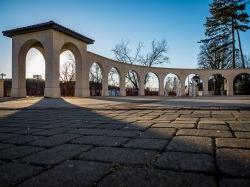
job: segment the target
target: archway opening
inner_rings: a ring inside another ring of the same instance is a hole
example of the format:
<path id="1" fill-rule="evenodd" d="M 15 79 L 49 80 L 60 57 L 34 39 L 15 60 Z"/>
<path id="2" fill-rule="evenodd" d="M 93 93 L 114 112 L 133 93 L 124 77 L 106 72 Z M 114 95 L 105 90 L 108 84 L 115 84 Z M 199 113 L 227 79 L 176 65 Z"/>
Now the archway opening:
<path id="1" fill-rule="evenodd" d="M 191 74 L 189 75 L 188 75 L 185 81 L 185 94 L 188 96 L 202 96 L 203 86 L 203 81 L 201 80 L 199 75 L 195 74 Z"/>
<path id="2" fill-rule="evenodd" d="M 172 73 L 171 73 L 167 74 L 167 75 L 164 80 L 164 95 L 167 96 L 180 96 L 181 94 L 181 85 L 180 80 L 178 76 Z"/>
<path id="3" fill-rule="evenodd" d="M 138 72 L 132 71 L 134 70 L 129 70 L 125 78 L 125 79 L 126 95 L 129 96 L 138 96 L 139 92 L 139 77 L 137 73 Z"/>
<path id="4" fill-rule="evenodd" d="M 102 71 L 100 65 L 96 64 L 98 63 L 93 63 L 91 67 L 90 66 L 89 78 L 89 82 L 90 96 L 101 96 L 102 88 Z"/>
<path id="5" fill-rule="evenodd" d="M 225 77 L 223 75 L 219 74 L 215 74 L 211 76 L 210 75 L 208 82 L 208 87 L 209 95 L 227 95 L 227 81 Z"/>
<path id="6" fill-rule="evenodd" d="M 109 72 L 108 77 L 108 88 L 109 96 L 119 96 L 120 94 L 120 77 L 118 72 L 117 69 L 112 67 Z"/>
<path id="7" fill-rule="evenodd" d="M 234 95 L 250 95 L 250 74 L 244 73 L 237 75 L 234 79 L 234 83 L 233 81 L 234 87 Z"/>
<path id="8" fill-rule="evenodd" d="M 149 72 L 145 77 L 144 83 L 145 91 L 145 96 L 158 96 L 159 94 L 159 80 L 155 73 Z"/>
<path id="9" fill-rule="evenodd" d="M 45 60 L 43 54 L 36 48 L 33 47 L 29 49 L 26 55 L 26 71 L 25 75 L 26 81 L 26 88 L 27 96 L 44 96 L 45 82 Z"/>
<path id="10" fill-rule="evenodd" d="M 64 50 L 60 55 L 60 66 L 59 70 L 60 74 L 60 84 L 61 96 L 74 96 L 75 92 L 75 88 L 76 72 L 76 66 L 75 57 L 73 53 L 69 50 Z"/>

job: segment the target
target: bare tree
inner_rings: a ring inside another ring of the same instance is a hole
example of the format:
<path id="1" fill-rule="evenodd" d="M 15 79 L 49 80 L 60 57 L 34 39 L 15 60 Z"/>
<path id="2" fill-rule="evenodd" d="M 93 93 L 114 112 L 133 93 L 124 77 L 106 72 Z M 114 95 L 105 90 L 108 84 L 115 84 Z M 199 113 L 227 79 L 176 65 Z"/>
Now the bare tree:
<path id="1" fill-rule="evenodd" d="M 129 43 L 127 40 L 126 42 L 122 40 L 122 41 L 115 46 L 112 50 L 115 59 L 123 63 L 142 65 L 144 66 L 151 67 L 157 65 L 161 65 L 169 62 L 169 59 L 167 55 L 167 44 L 166 40 L 163 40 L 159 41 L 153 40 L 151 43 L 151 47 L 150 52 L 147 53 L 142 51 L 145 45 L 141 42 L 139 42 L 135 50 L 134 51 L 130 48 L 129 47 Z M 138 82 L 138 78 L 136 74 L 136 72 L 129 72 L 126 76 L 126 77 L 132 84 L 134 88 L 138 89 L 139 87 Z M 148 74 L 145 79 L 144 84 L 146 84 L 148 80 Z"/>
<path id="2" fill-rule="evenodd" d="M 67 57 L 67 61 L 65 63 L 64 62 L 60 68 L 60 79 L 63 83 L 67 83 L 73 81 L 75 81 L 76 74 L 75 67 L 75 59 L 72 53 L 66 53 Z"/>
<path id="3" fill-rule="evenodd" d="M 89 81 L 92 82 L 97 83 L 101 83 L 102 79 L 102 73 L 100 67 L 97 63 L 93 63 L 90 69 Z"/>
<path id="4" fill-rule="evenodd" d="M 75 69 L 76 67 L 74 55 L 70 52 L 65 52 L 66 57 L 66 61 L 62 64 L 61 64 L 60 68 L 60 72 L 61 90 L 61 94 L 65 96 L 73 96 L 74 94 L 74 82 L 76 78 L 76 71 Z"/>

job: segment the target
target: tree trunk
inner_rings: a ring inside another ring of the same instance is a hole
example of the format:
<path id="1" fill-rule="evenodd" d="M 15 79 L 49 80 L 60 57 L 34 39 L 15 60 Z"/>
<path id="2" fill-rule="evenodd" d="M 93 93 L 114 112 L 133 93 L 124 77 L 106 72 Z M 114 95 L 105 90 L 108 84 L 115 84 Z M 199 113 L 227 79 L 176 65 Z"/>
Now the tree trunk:
<path id="1" fill-rule="evenodd" d="M 237 28 L 237 33 L 239 45 L 241 55 L 242 63 L 242 67 L 245 68 L 245 64 L 244 59 L 242 48 L 240 37 L 239 31 Z"/>
<path id="2" fill-rule="evenodd" d="M 235 34 L 234 23 L 234 19 L 232 19 L 232 40 L 233 54 L 233 63 L 232 66 L 233 64 L 233 69 L 235 69 Z"/>

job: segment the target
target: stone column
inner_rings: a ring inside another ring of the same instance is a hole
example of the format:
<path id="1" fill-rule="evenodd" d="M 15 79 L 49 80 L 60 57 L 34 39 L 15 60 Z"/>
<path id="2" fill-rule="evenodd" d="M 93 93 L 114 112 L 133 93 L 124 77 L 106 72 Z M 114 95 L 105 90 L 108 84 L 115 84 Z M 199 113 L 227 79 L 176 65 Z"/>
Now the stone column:
<path id="1" fill-rule="evenodd" d="M 120 96 L 126 96 L 126 92 L 125 81 L 125 75 L 126 77 L 125 73 L 121 73 L 120 76 L 120 80 L 119 84 L 120 90 Z"/>
<path id="2" fill-rule="evenodd" d="M 144 83 L 145 75 L 140 75 L 139 80 L 139 96 L 145 96 L 144 85 Z"/>
<path id="3" fill-rule="evenodd" d="M 181 77 L 180 80 L 181 87 L 180 96 L 185 96 L 185 83 L 186 77 Z"/>
<path id="4" fill-rule="evenodd" d="M 103 68 L 102 75 L 102 96 L 109 96 L 108 89 L 108 75 L 109 71 L 108 73 L 108 68 Z"/>
<path id="5" fill-rule="evenodd" d="M 60 54 L 60 50 L 56 47 L 55 43 L 52 38 L 52 40 L 49 40 L 48 44 L 46 47 L 45 52 L 46 50 L 45 59 L 46 65 L 45 76 L 46 78 L 45 83 L 45 87 L 44 96 L 47 97 L 56 98 L 60 97 L 59 77 L 59 64 L 60 58 L 59 60 Z"/>
<path id="6" fill-rule="evenodd" d="M 26 54 L 24 54 L 21 52 L 19 56 L 20 49 L 21 50 L 17 43 L 16 43 L 15 39 L 12 39 L 12 83 L 11 96 L 14 97 L 26 97 L 26 89 L 25 72 L 25 68 L 26 62 L 25 64 L 26 58 Z"/>
<path id="7" fill-rule="evenodd" d="M 4 80 L 0 80 L 0 97 L 3 97 L 4 95 Z"/>
<path id="8" fill-rule="evenodd" d="M 202 96 L 209 96 L 208 85 L 208 79 L 204 78 L 202 79 L 203 83 L 203 89 Z"/>
<path id="9" fill-rule="evenodd" d="M 228 78 L 227 81 L 227 96 L 233 96 L 234 94 L 233 85 L 233 81 L 235 81 L 231 78 Z"/>
<path id="10" fill-rule="evenodd" d="M 159 77 L 159 96 L 164 96 L 164 91 L 165 91 L 164 87 L 164 83 L 165 75 L 159 75 L 158 79 Z"/>
<path id="11" fill-rule="evenodd" d="M 80 97 L 88 97 L 90 96 L 89 85 L 89 68 L 87 55 L 86 50 L 86 46 L 85 46 L 80 50 L 81 60 L 80 58 L 80 63 L 77 65 L 76 63 L 76 79 L 75 92 L 75 96 Z"/>

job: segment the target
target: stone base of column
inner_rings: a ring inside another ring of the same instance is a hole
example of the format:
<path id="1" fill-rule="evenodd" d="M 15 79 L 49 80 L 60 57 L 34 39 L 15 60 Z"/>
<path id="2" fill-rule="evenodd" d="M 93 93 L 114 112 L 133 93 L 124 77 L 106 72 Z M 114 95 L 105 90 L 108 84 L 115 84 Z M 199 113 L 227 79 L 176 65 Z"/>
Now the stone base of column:
<path id="1" fill-rule="evenodd" d="M 202 96 L 209 96 L 209 92 L 207 91 L 203 91 L 202 94 Z"/>
<path id="2" fill-rule="evenodd" d="M 159 96 L 164 96 L 164 91 L 159 91 Z"/>
<path id="3" fill-rule="evenodd" d="M 54 88 L 45 88 L 44 93 L 44 97 L 55 98 L 59 98 L 61 96 L 60 92 L 60 88 L 58 87 Z"/>
<path id="4" fill-rule="evenodd" d="M 21 98 L 22 97 L 26 97 L 27 95 L 26 88 L 12 88 L 11 91 L 11 97 Z"/>
<path id="5" fill-rule="evenodd" d="M 83 89 L 85 88 L 75 88 L 75 97 L 90 97 L 90 92 L 88 88 Z"/>
<path id="6" fill-rule="evenodd" d="M 102 90 L 102 95 L 100 96 L 109 96 L 108 90 Z"/>
<path id="7" fill-rule="evenodd" d="M 234 95 L 234 91 L 232 90 L 228 90 L 227 92 L 227 96 L 233 96 Z"/>
<path id="8" fill-rule="evenodd" d="M 126 90 L 124 89 L 123 91 L 121 88 L 119 96 L 126 96 Z"/>
<path id="9" fill-rule="evenodd" d="M 81 91 L 81 96 L 79 97 L 90 97 L 90 92 L 89 88 L 84 88 L 80 89 Z"/>

